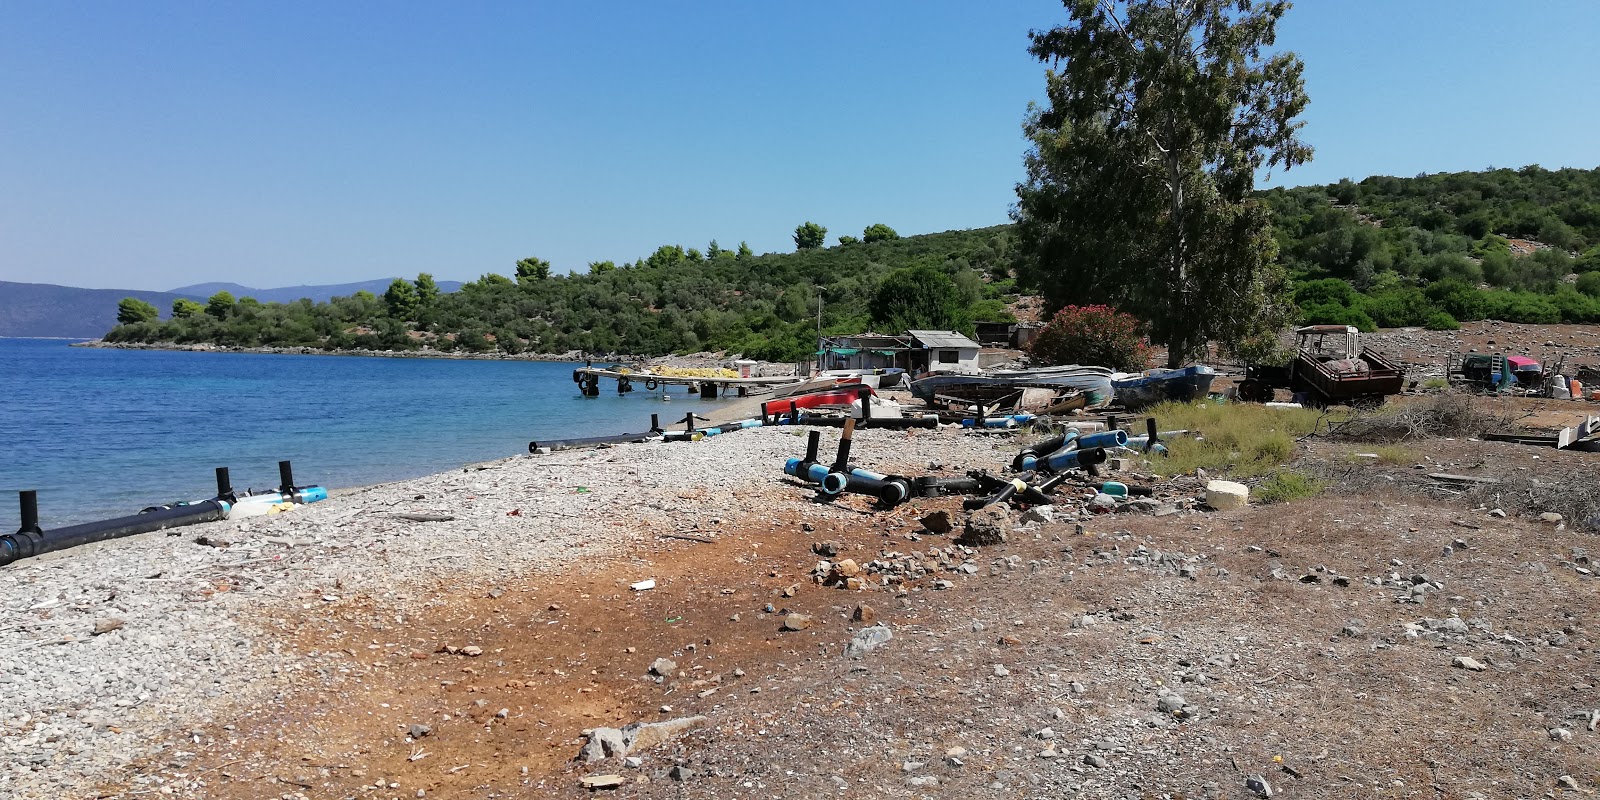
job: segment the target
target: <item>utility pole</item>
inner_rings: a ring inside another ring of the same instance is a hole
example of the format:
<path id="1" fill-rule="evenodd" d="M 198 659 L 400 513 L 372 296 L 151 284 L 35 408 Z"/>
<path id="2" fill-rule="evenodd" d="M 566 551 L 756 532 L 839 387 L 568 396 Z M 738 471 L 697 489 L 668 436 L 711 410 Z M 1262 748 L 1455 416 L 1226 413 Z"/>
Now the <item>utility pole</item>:
<path id="1" fill-rule="evenodd" d="M 817 286 L 818 304 L 817 326 L 818 356 L 818 372 L 823 371 L 826 357 L 824 350 L 822 336 L 823 298 L 822 288 Z"/>

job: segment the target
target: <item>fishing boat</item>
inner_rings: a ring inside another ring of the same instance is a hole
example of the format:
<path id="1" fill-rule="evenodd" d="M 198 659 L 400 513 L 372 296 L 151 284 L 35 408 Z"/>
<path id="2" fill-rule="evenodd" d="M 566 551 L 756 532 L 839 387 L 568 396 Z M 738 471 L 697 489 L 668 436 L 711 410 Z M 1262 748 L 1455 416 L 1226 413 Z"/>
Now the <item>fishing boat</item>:
<path id="1" fill-rule="evenodd" d="M 1216 374 L 1215 370 L 1205 365 L 1198 364 L 1173 370 L 1150 370 L 1143 373 L 1112 381 L 1116 401 L 1130 410 L 1163 401 L 1187 402 L 1206 395 Z"/>
<path id="2" fill-rule="evenodd" d="M 985 373 L 937 373 L 920 376 L 911 384 L 912 395 L 931 403 L 939 396 L 979 402 L 989 402 L 1028 388 L 1075 389 L 1083 393 L 1085 406 L 1092 408 L 1109 404 L 1113 397 L 1111 369 L 1102 367 L 1066 365 L 1039 369 L 996 371 Z"/>

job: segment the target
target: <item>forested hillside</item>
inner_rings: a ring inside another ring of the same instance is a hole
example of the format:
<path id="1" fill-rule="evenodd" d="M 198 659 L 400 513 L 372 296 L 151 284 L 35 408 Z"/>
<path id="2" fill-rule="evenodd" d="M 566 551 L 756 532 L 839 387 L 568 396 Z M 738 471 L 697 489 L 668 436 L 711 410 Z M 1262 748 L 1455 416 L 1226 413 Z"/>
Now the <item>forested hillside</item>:
<path id="1" fill-rule="evenodd" d="M 1529 323 L 1600 322 L 1600 170 L 1548 170 L 1535 167 L 1441 174 L 1411 178 L 1375 177 L 1325 186 L 1270 190 L 1263 195 L 1273 210 L 1281 259 L 1297 281 L 1296 298 L 1306 322 L 1355 324 L 1364 328 L 1421 325 L 1450 329 L 1457 322 L 1487 318 Z"/>
<path id="2" fill-rule="evenodd" d="M 489 351 L 562 353 L 574 350 L 644 354 L 726 349 L 769 360 L 803 359 L 814 350 L 819 294 L 825 333 L 916 327 L 968 329 L 973 321 L 1004 318 L 1004 299 L 1016 289 L 1011 274 L 1016 249 L 1010 225 L 906 237 L 878 224 L 831 247 L 822 246 L 823 228 L 807 223 L 796 230 L 797 253 L 757 255 L 712 244 L 703 251 L 670 244 L 631 264 L 593 263 L 583 274 L 552 274 L 550 264 L 532 258 L 464 285 L 454 294 L 441 293 L 430 277 L 393 284 L 383 296 L 365 292 L 324 303 L 263 304 L 222 295 L 178 310 L 174 319 L 120 325 L 106 337 L 115 341 L 215 342 L 222 345 Z M 1537 323 L 1600 321 L 1600 170 L 1526 168 L 1400 178 L 1382 177 L 1259 193 L 1272 210 L 1280 259 L 1293 275 L 1302 321 L 1391 327 L 1417 324 L 1449 329 L 1461 321 L 1488 318 Z"/>
<path id="3" fill-rule="evenodd" d="M 264 304 L 216 296 L 207 305 L 175 309 L 175 319 L 121 324 L 106 336 L 111 341 L 214 343 L 233 346 L 299 346 L 327 348 L 416 349 L 561 353 L 575 350 L 649 355 L 725 348 L 772 361 L 806 358 L 815 350 L 819 294 L 825 332 L 857 332 L 872 326 L 875 311 L 885 324 L 902 324 L 908 312 L 939 327 L 970 328 L 973 320 L 1003 318 L 1011 243 L 1005 226 L 900 238 L 888 226 L 876 225 L 834 247 L 809 246 L 789 254 L 753 255 L 746 246 L 733 251 L 711 243 L 704 251 L 669 244 L 630 264 L 592 263 L 584 274 L 552 274 L 550 263 L 525 258 L 505 275 L 488 274 L 450 294 L 440 293 L 430 276 L 393 284 L 383 296 L 362 292 L 325 303 Z M 895 291 L 875 305 L 877 288 L 897 269 L 899 282 L 912 284 L 904 303 Z"/>

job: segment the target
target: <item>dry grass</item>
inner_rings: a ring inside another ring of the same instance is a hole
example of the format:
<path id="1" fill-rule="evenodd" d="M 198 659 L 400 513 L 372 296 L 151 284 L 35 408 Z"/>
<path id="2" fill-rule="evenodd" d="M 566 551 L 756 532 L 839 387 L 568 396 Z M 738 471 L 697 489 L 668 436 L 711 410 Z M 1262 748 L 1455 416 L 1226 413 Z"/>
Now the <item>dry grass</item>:
<path id="1" fill-rule="evenodd" d="M 1371 412 L 1357 412 L 1342 422 L 1330 426 L 1329 435 L 1336 438 L 1368 442 L 1395 442 L 1416 441 L 1431 438 L 1476 436 L 1486 431 L 1511 427 L 1511 421 L 1482 410 L 1469 395 L 1449 393 L 1435 396 L 1424 402 L 1390 406 Z"/>
<path id="2" fill-rule="evenodd" d="M 1258 477 L 1274 473 L 1292 457 L 1297 438 L 1309 434 L 1319 426 L 1322 417 L 1319 411 L 1304 409 L 1279 409 L 1244 403 L 1199 403 L 1195 404 L 1163 403 L 1152 408 L 1148 413 L 1156 418 L 1161 430 L 1189 430 L 1193 435 L 1168 441 L 1169 457 L 1153 461 L 1153 470 L 1162 475 L 1190 474 L 1201 468 L 1241 478 Z"/>
<path id="3" fill-rule="evenodd" d="M 1294 471 L 1284 470 L 1274 474 L 1253 490 L 1253 495 L 1256 500 L 1264 504 L 1282 503 L 1317 496 L 1327 487 L 1322 480 Z"/>

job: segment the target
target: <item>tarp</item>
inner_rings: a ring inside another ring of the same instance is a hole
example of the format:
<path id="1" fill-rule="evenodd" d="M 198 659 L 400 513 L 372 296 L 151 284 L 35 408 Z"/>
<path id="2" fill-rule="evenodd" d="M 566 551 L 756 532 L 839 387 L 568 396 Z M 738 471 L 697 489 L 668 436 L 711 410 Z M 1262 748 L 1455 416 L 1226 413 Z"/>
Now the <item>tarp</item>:
<path id="1" fill-rule="evenodd" d="M 854 355 L 859 352 L 859 348 L 830 348 L 829 351 L 836 355 L 847 356 Z"/>
<path id="2" fill-rule="evenodd" d="M 885 356 L 892 357 L 896 355 L 896 351 L 890 350 L 874 350 L 870 351 L 876 354 Z"/>

